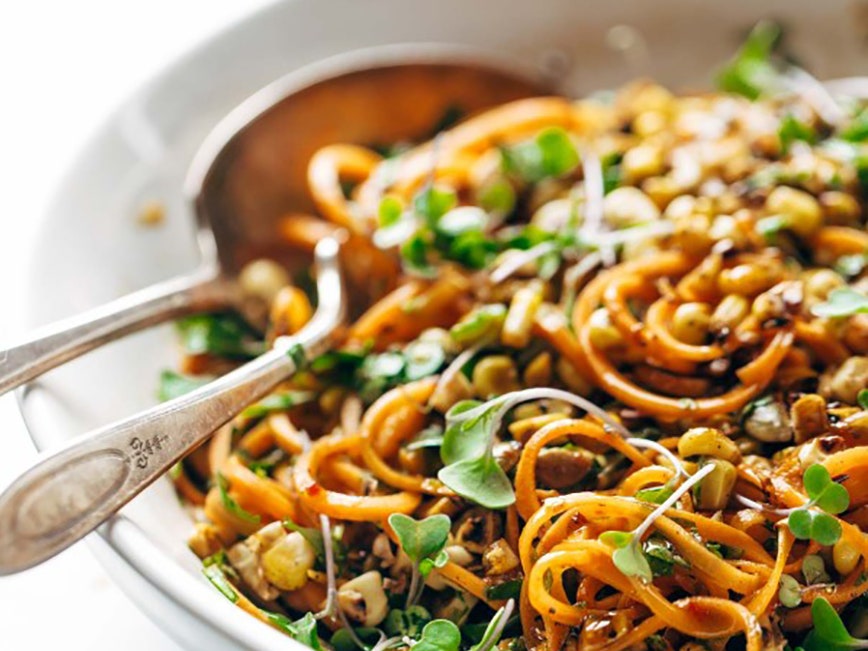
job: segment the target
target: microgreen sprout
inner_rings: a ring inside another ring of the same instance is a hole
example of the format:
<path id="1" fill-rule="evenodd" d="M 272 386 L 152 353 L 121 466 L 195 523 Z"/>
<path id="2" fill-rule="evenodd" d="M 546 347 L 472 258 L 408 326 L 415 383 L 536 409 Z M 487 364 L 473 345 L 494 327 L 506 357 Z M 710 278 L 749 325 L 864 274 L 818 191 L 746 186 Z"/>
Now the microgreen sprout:
<path id="1" fill-rule="evenodd" d="M 485 631 L 479 643 L 471 647 L 469 651 L 491 651 L 500 640 L 515 607 L 515 599 L 509 599 L 505 605 L 497 611 Z"/>
<path id="2" fill-rule="evenodd" d="M 440 480 L 459 495 L 489 508 L 504 508 L 514 502 L 515 496 L 510 481 L 495 459 L 492 452 L 496 435 L 506 414 L 518 404 L 532 400 L 551 399 L 567 402 L 601 419 L 608 428 L 623 436 L 628 443 L 639 448 L 652 449 L 667 459 L 678 474 L 688 476 L 679 459 L 670 451 L 656 442 L 630 436 L 630 432 L 603 409 L 589 400 L 566 391 L 549 388 L 532 388 L 502 395 L 484 403 L 470 400 L 457 403 L 446 413 L 446 428 L 440 454 L 445 467 L 437 474 Z"/>
<path id="3" fill-rule="evenodd" d="M 825 597 L 817 597 L 811 605 L 811 613 L 813 621 L 813 629 L 805 639 L 802 646 L 805 651 L 844 651 L 854 649 L 868 649 L 868 640 L 859 639 L 852 636 L 847 630 L 835 609 Z"/>
<path id="4" fill-rule="evenodd" d="M 868 296 L 848 287 L 846 288 L 841 288 L 831 291 L 826 301 L 816 305 L 812 308 L 812 313 L 817 317 L 837 318 L 846 317 L 862 313 L 868 313 Z"/>
<path id="5" fill-rule="evenodd" d="M 599 537 L 602 542 L 615 548 L 612 559 L 616 567 L 627 576 L 635 576 L 645 583 L 650 583 L 653 579 L 653 575 L 650 565 L 641 548 L 641 542 L 644 536 L 657 519 L 669 509 L 693 486 L 714 470 L 715 466 L 711 463 L 701 468 L 681 485 L 636 528 L 632 532 L 616 531 L 606 531 Z"/>
<path id="6" fill-rule="evenodd" d="M 806 469 L 803 476 L 803 484 L 809 500 L 805 505 L 794 510 L 788 516 L 788 525 L 795 538 L 802 540 L 811 539 L 823 545 L 832 545 L 840 539 L 842 528 L 840 522 L 833 516 L 846 511 L 849 506 L 849 494 L 846 488 L 832 479 L 827 469 L 819 464 L 813 464 Z"/>
<path id="7" fill-rule="evenodd" d="M 450 560 L 444 548 L 452 525 L 449 517 L 443 514 L 432 515 L 420 521 L 404 514 L 394 513 L 389 516 L 388 521 L 395 533 L 403 550 L 413 563 L 411 579 L 407 595 L 407 608 L 413 606 L 421 595 L 424 584 L 419 580 L 426 578 L 434 568 L 442 567 Z"/>

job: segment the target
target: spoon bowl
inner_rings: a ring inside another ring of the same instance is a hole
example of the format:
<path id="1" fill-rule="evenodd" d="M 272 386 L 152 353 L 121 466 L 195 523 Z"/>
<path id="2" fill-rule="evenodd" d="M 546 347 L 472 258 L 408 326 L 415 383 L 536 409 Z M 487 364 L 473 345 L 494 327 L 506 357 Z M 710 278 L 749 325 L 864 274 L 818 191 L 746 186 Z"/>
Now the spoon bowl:
<path id="1" fill-rule="evenodd" d="M 236 279 L 245 263 L 257 257 L 271 257 L 295 272 L 308 267 L 312 259 L 282 244 L 276 234 L 279 221 L 289 212 L 311 212 L 314 205 L 306 187 L 306 167 L 311 155 L 322 146 L 338 142 L 374 145 L 417 140 L 429 136 L 433 125 L 450 109 L 470 113 L 507 101 L 544 92 L 545 84 L 523 66 L 465 47 L 432 45 L 428 46 L 389 46 L 348 53 L 293 72 L 257 92 L 223 119 L 201 145 L 189 169 L 184 190 L 196 214 L 201 263 L 193 274 L 141 290 L 88 312 L 45 327 L 23 342 L 0 353 L 0 395 L 71 359 L 129 333 L 191 313 L 243 307 L 243 297 Z"/>

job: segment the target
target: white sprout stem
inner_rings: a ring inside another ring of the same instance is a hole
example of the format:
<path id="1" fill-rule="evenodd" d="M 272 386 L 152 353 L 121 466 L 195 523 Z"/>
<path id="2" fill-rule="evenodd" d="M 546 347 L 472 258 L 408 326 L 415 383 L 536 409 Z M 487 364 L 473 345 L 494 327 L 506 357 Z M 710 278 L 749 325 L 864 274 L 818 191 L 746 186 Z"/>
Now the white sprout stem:
<path id="1" fill-rule="evenodd" d="M 319 515 L 324 551 L 326 565 L 327 587 L 327 597 L 326 604 L 322 610 L 314 616 L 319 620 L 333 615 L 338 608 L 336 583 L 336 572 L 333 545 L 330 522 L 326 515 Z"/>
<path id="2" fill-rule="evenodd" d="M 506 394 L 495 400 L 501 403 L 499 408 L 494 417 L 492 431 L 499 430 L 502 419 L 508 411 L 520 403 L 532 400 L 549 398 L 569 403 L 601 419 L 608 426 L 626 438 L 630 437 L 630 432 L 599 406 L 584 398 L 563 390 L 542 387 L 544 388 L 532 388 Z M 460 420 L 469 420 L 481 415 L 490 409 L 492 404 L 486 403 L 460 414 Z"/>
<path id="3" fill-rule="evenodd" d="M 581 154 L 584 180 L 585 201 L 584 206 L 584 221 L 580 231 L 580 237 L 585 240 L 592 240 L 600 236 L 604 228 L 604 210 L 603 206 L 605 191 L 602 165 L 598 155 L 590 148 L 586 148 Z M 600 249 L 601 256 L 604 266 L 608 267 L 613 265 L 616 261 L 615 257 L 614 246 L 605 246 Z"/>
<path id="4" fill-rule="evenodd" d="M 408 589 L 405 609 L 408 609 L 413 606 L 421 595 L 422 589 L 424 589 L 424 582 L 422 585 L 420 590 L 420 572 L 417 564 L 414 563 L 411 571 L 411 578 Z"/>
<path id="5" fill-rule="evenodd" d="M 674 491 L 672 495 L 659 506 L 634 530 L 634 540 L 640 541 L 644 535 L 653 524 L 656 519 L 663 515 L 689 490 L 702 479 L 713 471 L 717 467 L 713 464 L 708 464 L 691 476 L 680 486 Z"/>
<path id="6" fill-rule="evenodd" d="M 520 269 L 526 264 L 534 261 L 549 253 L 553 252 L 557 250 L 557 245 L 553 242 L 543 242 L 523 251 L 511 250 L 509 255 L 490 273 L 490 279 L 492 283 L 497 284 L 501 283 Z"/>
<path id="7" fill-rule="evenodd" d="M 387 637 L 382 632 L 379 640 L 369 651 L 383 651 L 386 649 L 406 643 L 402 636 Z"/>
<path id="8" fill-rule="evenodd" d="M 681 474 L 688 478 L 689 475 L 678 457 L 665 447 L 654 441 L 634 437 L 626 438 L 626 442 L 638 448 L 642 448 L 653 449 L 668 460 L 673 466 L 677 475 Z"/>
<path id="9" fill-rule="evenodd" d="M 333 542 L 330 522 L 328 517 L 320 514 L 320 521 L 326 564 L 327 586 L 327 599 L 325 607 L 318 613 L 313 616 L 318 620 L 332 616 L 336 616 L 356 644 L 363 649 L 370 648 L 357 634 L 351 625 L 341 607 L 337 598 L 336 575 Z"/>
<path id="10" fill-rule="evenodd" d="M 795 511 L 810 505 L 810 503 L 806 503 L 803 507 L 797 507 L 785 509 L 779 509 L 766 504 L 761 503 L 741 495 L 735 495 L 734 499 L 743 505 L 753 509 L 783 516 L 787 516 Z"/>
<path id="11" fill-rule="evenodd" d="M 597 235 L 598 245 L 600 249 L 607 245 L 614 246 L 637 240 L 643 239 L 649 236 L 659 236 L 671 234 L 674 230 L 674 225 L 670 220 L 661 219 L 646 224 L 634 226 L 611 232 Z"/>
<path id="12" fill-rule="evenodd" d="M 500 639 L 515 607 L 515 600 L 511 597 L 507 602 L 495 615 L 492 621 L 494 625 L 490 635 L 486 635 L 487 638 L 485 644 L 478 648 L 477 651 L 490 651 L 497 643 Z"/>
<path id="13" fill-rule="evenodd" d="M 438 386 L 448 383 L 461 369 L 465 365 L 478 353 L 481 348 L 488 344 L 487 339 L 473 345 L 460 353 L 449 365 L 442 373 L 438 382 Z"/>
<path id="14" fill-rule="evenodd" d="M 846 115 L 829 91 L 823 84 L 805 70 L 796 66 L 792 66 L 784 77 L 785 85 L 787 89 L 799 95 L 827 123 L 833 126 L 841 126 L 846 120 Z"/>

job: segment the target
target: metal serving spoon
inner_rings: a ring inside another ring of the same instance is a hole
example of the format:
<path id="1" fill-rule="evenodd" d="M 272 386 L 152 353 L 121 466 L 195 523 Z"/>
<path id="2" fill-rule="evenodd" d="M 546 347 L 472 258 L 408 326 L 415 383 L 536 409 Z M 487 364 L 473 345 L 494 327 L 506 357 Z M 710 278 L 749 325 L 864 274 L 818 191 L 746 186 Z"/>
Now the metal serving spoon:
<path id="1" fill-rule="evenodd" d="M 314 206 L 307 190 L 306 165 L 312 154 L 322 146 L 338 142 L 385 144 L 427 138 L 431 128 L 451 107 L 470 112 L 545 91 L 522 66 L 457 46 L 385 46 L 342 55 L 291 73 L 253 95 L 222 120 L 203 143 L 190 165 L 184 189 L 196 212 L 201 263 L 193 274 L 147 288 L 81 315 L 44 328 L 31 339 L 0 353 L 0 395 L 67 361 L 119 337 L 184 314 L 239 306 L 242 298 L 235 279 L 243 264 L 265 254 L 297 269 L 310 261 L 288 253 L 276 236 L 278 220 L 290 212 L 311 212 Z"/>
<path id="2" fill-rule="evenodd" d="M 270 351 L 202 387 L 136 415 L 85 435 L 40 461 L 16 480 L 0 496 L 0 576 L 17 572 L 45 561 L 91 532 L 245 407 L 263 397 L 280 382 L 294 373 L 307 357 L 321 352 L 327 345 L 331 334 L 343 319 L 346 311 L 346 293 L 343 289 L 338 261 L 339 244 L 334 238 L 324 238 L 316 246 L 315 259 L 318 306 L 313 318 L 296 335 L 277 338 Z"/>

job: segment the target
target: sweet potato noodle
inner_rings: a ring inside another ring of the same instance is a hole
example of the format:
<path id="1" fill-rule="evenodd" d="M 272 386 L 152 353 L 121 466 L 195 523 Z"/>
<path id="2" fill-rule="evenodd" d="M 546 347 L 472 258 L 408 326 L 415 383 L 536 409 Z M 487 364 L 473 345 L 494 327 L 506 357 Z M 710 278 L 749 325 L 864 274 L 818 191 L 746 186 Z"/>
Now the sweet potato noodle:
<path id="1" fill-rule="evenodd" d="M 433 643 L 441 648 L 621 649 L 774 648 L 799 644 L 812 625 L 811 603 L 823 596 L 851 622 L 860 618 L 868 540 L 861 526 L 868 523 L 868 287 L 862 151 L 868 116 L 856 102 L 833 99 L 841 114 L 837 123 L 800 92 L 769 93 L 753 100 L 727 92 L 678 97 L 651 82 L 636 82 L 613 94 L 575 101 L 557 96 L 521 100 L 464 118 L 429 141 L 381 151 L 355 144 L 327 146 L 310 160 L 309 185 L 320 214 L 286 216 L 279 237 L 302 250 L 339 227 L 352 233 L 343 260 L 352 287 L 378 281 L 385 290 L 341 331 L 339 344 L 215 434 L 211 442 L 184 461 L 174 479 L 197 522 L 191 545 L 220 591 L 254 615 L 312 646 L 400 648 Z M 235 365 L 263 341 L 301 328 L 315 300 L 273 263 L 259 260 L 241 277 L 248 292 L 270 310 L 267 322 L 246 326 L 230 315 L 211 315 L 184 322 L 184 375 L 164 374 L 177 392 Z M 437 514 L 448 516 L 448 531 L 436 542 L 423 520 Z M 395 513 L 414 518 L 415 538 L 392 526 Z M 437 628 L 432 619 L 458 624 L 460 641 Z"/>

